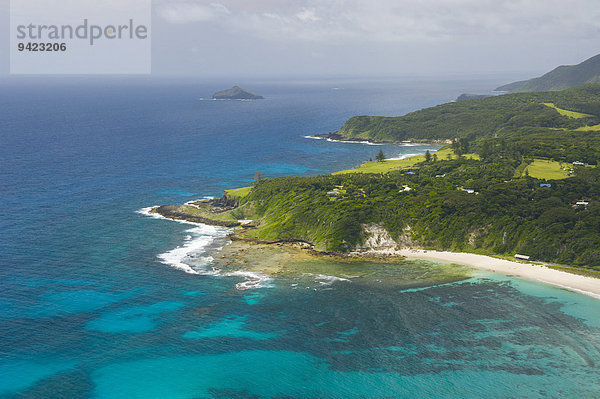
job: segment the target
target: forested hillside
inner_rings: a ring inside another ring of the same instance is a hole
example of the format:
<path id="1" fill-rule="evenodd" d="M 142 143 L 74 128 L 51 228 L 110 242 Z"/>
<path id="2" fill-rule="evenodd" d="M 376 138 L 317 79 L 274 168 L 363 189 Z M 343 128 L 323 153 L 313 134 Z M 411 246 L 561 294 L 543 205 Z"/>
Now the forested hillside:
<path id="1" fill-rule="evenodd" d="M 343 137 L 369 139 L 379 141 L 403 141 L 452 140 L 456 138 L 463 138 L 471 141 L 482 138 L 512 138 L 530 134 L 538 135 L 543 131 L 551 140 L 562 137 L 564 131 L 582 137 L 595 139 L 596 135 L 581 134 L 581 127 L 600 125 L 600 84 L 592 84 L 558 92 L 527 93 L 509 94 L 499 96 L 448 103 L 410 113 L 401 117 L 356 116 L 348 120 L 337 133 Z M 573 111 L 586 115 L 582 119 L 561 114 L 556 108 Z M 554 108 L 544 104 L 555 104 Z"/>
<path id="2" fill-rule="evenodd" d="M 514 82 L 497 88 L 498 91 L 519 92 L 549 91 L 566 89 L 589 83 L 600 83 L 600 55 L 596 55 L 576 65 L 562 65 L 547 73 L 542 76 L 524 81 Z"/>
<path id="3" fill-rule="evenodd" d="M 261 221 L 259 228 L 248 232 L 253 237 L 265 239 L 297 239 L 313 242 L 319 250 L 346 252 L 361 244 L 364 238 L 363 225 L 375 223 L 383 226 L 399 244 L 429 248 L 464 251 L 482 250 L 489 253 L 504 254 L 524 253 L 538 260 L 588 266 L 600 266 L 600 169 L 579 167 L 575 177 L 551 182 L 551 187 L 539 187 L 544 181 L 528 177 L 512 179 L 518 160 L 498 162 L 493 159 L 479 161 L 461 158 L 449 161 L 425 162 L 416 168 L 383 174 L 356 174 L 310 177 L 287 177 L 261 180 L 241 202 L 242 206 L 252 204 L 256 212 L 254 216 Z M 573 204 L 583 199 L 590 202 L 587 206 Z"/>

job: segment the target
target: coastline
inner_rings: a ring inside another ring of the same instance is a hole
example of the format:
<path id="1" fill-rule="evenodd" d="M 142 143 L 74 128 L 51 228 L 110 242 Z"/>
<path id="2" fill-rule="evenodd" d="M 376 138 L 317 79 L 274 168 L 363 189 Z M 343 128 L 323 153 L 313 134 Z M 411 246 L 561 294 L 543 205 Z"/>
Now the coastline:
<path id="1" fill-rule="evenodd" d="M 600 279 L 575 274 L 550 268 L 539 264 L 529 263 L 523 263 L 476 254 L 404 248 L 396 251 L 392 254 L 406 257 L 408 259 L 424 259 L 455 263 L 481 269 L 536 281 L 551 285 L 589 296 L 600 300 Z"/>
<path id="2" fill-rule="evenodd" d="M 398 258 L 431 260 L 457 264 L 536 281 L 551 285 L 595 298 L 600 300 L 600 279 L 567 272 L 547 267 L 541 264 L 513 261 L 489 256 L 470 253 L 418 249 L 414 248 L 386 248 L 357 251 L 346 254 L 335 254 L 320 252 L 313 249 L 311 243 L 289 240 L 268 241 L 248 239 L 241 237 L 235 232 L 228 236 L 232 242 L 243 242 L 249 248 L 255 247 L 258 252 L 262 252 L 260 266 L 255 269 L 267 274 L 275 274 L 285 269 L 285 263 L 295 259 L 319 258 L 326 260 L 332 257 L 344 258 L 348 261 L 356 260 L 386 262 L 393 262 L 394 258 Z M 164 214 L 158 210 L 163 207 L 154 207 L 148 210 L 148 214 L 160 215 L 166 219 L 199 223 L 205 223 L 222 226 L 223 222 L 203 218 L 199 220 L 195 217 L 191 220 L 183 213 L 178 213 L 174 218 L 172 214 Z M 232 264 L 223 260 L 229 256 L 240 260 L 238 248 L 231 242 L 222 249 L 218 255 L 220 259 L 217 263 L 226 268 Z M 265 267 L 264 262 L 268 256 L 277 253 L 273 267 Z M 241 264 L 250 264 L 245 255 Z M 254 262 L 258 259 L 251 257 Z M 281 256 L 282 250 L 286 254 Z"/>
<path id="3" fill-rule="evenodd" d="M 408 140 L 402 141 L 384 140 L 368 139 L 357 137 L 347 137 L 337 132 L 330 132 L 332 133 L 309 135 L 304 138 L 325 140 L 331 142 L 356 143 L 371 145 L 378 145 L 395 144 L 407 146 L 423 145 L 428 144 L 442 144 L 444 145 L 451 144 L 451 141 L 444 139 L 440 140 L 436 139 L 426 140 Z"/>

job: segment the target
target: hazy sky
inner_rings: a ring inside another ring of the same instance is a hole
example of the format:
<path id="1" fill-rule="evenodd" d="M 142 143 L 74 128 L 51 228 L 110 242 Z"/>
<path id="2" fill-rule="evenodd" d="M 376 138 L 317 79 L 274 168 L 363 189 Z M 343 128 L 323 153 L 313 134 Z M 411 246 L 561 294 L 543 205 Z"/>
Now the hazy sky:
<path id="1" fill-rule="evenodd" d="M 558 65 L 577 63 L 600 52 L 600 3 L 596 0 L 301 0 L 154 0 L 152 33 L 153 49 L 153 73 L 160 74 L 265 76 L 274 75 L 390 76 L 409 75 L 487 74 L 501 72 L 544 72 Z M 0 0 L 0 29 L 3 45 L 0 49 L 1 73 L 8 74 L 8 0 Z"/>

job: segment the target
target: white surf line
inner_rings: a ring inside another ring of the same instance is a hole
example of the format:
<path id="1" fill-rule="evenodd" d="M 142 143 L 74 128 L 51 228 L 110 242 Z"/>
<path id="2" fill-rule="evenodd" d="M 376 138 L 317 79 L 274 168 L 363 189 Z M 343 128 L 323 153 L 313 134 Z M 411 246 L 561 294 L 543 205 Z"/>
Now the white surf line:
<path id="1" fill-rule="evenodd" d="M 330 142 L 342 143 L 357 144 L 370 145 L 374 146 L 378 146 L 387 145 L 384 143 L 375 143 L 367 141 L 363 141 L 341 140 L 337 140 L 329 138 L 323 137 L 319 137 L 307 135 L 308 136 L 302 136 L 307 139 L 324 140 Z M 388 145 L 392 145 L 394 144 L 390 144 Z"/>
<path id="2" fill-rule="evenodd" d="M 137 213 L 157 219 L 161 219 L 196 226 L 187 230 L 188 235 L 184 237 L 184 244 L 161 254 L 157 255 L 160 262 L 189 274 L 200 275 L 207 275 L 229 277 L 242 277 L 247 280 L 236 284 L 236 289 L 241 290 L 269 287 L 268 282 L 272 280 L 268 275 L 264 274 L 246 271 L 242 271 L 224 272 L 217 268 L 210 266 L 215 259 L 206 254 L 206 248 L 213 244 L 216 239 L 224 238 L 233 230 L 224 227 L 212 226 L 205 224 L 167 218 L 159 214 L 149 212 L 157 206 L 141 208 Z"/>

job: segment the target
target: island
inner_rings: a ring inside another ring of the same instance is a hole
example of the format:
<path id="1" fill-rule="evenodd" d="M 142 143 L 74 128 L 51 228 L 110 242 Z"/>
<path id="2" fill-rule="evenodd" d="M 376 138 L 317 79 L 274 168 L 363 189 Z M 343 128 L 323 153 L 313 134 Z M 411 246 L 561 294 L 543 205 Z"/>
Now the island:
<path id="1" fill-rule="evenodd" d="M 250 100 L 265 99 L 262 95 L 257 94 L 241 87 L 237 86 L 233 86 L 232 88 L 214 93 L 212 97 L 214 99 L 218 99 L 223 100 L 221 99 L 238 100 Z"/>
<path id="2" fill-rule="evenodd" d="M 600 270 L 600 170 L 597 166 L 600 157 L 600 84 L 587 84 L 563 91 L 508 94 L 439 105 L 398 117 L 356 116 L 350 119 L 332 136 L 339 139 L 377 140 L 402 143 L 407 140 L 427 140 L 447 144 L 437 151 L 406 159 L 369 161 L 356 168 L 327 175 L 267 178 L 258 180 L 250 187 L 228 190 L 222 198 L 183 205 L 155 207 L 152 211 L 166 217 L 231 227 L 233 245 L 225 249 L 233 257 L 232 248 L 238 248 L 244 257 L 258 246 L 289 246 L 311 256 L 322 256 L 351 261 L 356 258 L 387 261 L 396 256 L 444 259 L 548 282 L 595 296 L 600 296 Z M 586 274 L 585 278 L 567 273 Z"/>

